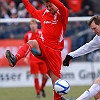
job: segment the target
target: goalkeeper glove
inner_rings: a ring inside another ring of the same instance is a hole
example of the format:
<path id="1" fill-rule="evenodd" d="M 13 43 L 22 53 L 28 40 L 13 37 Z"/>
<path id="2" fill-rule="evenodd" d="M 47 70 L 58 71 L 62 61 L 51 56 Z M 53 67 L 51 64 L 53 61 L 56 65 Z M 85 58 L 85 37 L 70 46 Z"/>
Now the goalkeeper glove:
<path id="1" fill-rule="evenodd" d="M 66 55 L 66 57 L 63 62 L 64 67 L 65 66 L 69 66 L 69 63 L 70 61 L 73 57 L 69 55 Z"/>

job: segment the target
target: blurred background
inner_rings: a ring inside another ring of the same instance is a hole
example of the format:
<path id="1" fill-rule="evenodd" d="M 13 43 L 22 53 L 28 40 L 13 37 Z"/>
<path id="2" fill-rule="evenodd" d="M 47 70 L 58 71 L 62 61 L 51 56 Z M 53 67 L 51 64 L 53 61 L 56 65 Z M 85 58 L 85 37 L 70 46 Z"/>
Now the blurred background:
<path id="1" fill-rule="evenodd" d="M 71 51 L 75 50 L 87 42 L 88 42 L 93 38 L 95 34 L 88 30 L 89 28 L 87 24 L 87 18 L 86 21 L 69 21 L 69 22 L 65 36 L 65 38 L 71 38 L 72 43 L 71 47 Z M 63 2 L 65 6 L 69 8 L 69 17 L 87 17 L 95 15 L 99 15 L 100 13 L 100 9 L 99 11 L 100 5 L 100 0 L 61 0 L 62 4 Z M 27 11 L 24 6 L 21 0 L 0 0 L 0 18 L 7 19 L 12 18 L 31 18 L 31 16 Z M 29 29 L 29 24 L 24 22 L 12 22 L 12 24 L 9 20 L 9 22 L 3 23 L 0 22 L 0 39 L 23 39 L 24 34 L 31 29 Z M 87 55 L 84 57 L 78 57 L 78 60 L 85 61 L 91 61 L 91 60 L 95 61 L 100 60 L 99 53 L 99 52 L 95 51 L 96 55 L 93 55 L 93 52 L 90 56 L 90 53 L 87 57 Z M 35 6 L 37 9 L 41 9 L 45 7 L 44 6 L 42 0 L 30 0 L 30 1 L 34 7 Z M 40 22 L 39 24 L 39 28 L 41 28 Z M 77 59 L 73 60 L 76 61 Z M 2 21 L 1 19 L 0 20 Z"/>
<path id="2" fill-rule="evenodd" d="M 7 62 L 5 58 L 5 50 L 10 49 L 14 55 L 23 43 L 23 40 L 24 34 L 30 30 L 29 25 L 29 19 L 31 19 L 31 15 L 28 13 L 23 4 L 21 0 L 0 0 L 0 87 L 27 87 L 32 86 L 34 85 L 32 81 L 33 81 L 32 77 L 29 73 L 29 66 L 26 65 L 23 60 L 19 61 L 15 69 L 9 68 L 9 67 Z M 63 51 L 62 52 L 62 57 L 64 60 L 65 55 L 71 51 L 73 51 L 91 40 L 95 35 L 96 34 L 92 32 L 87 24 L 87 21 L 94 15 L 100 15 L 100 0 L 61 0 L 61 1 L 65 6 L 69 8 L 69 21 L 65 35 L 65 46 Z M 62 71 L 61 69 L 62 74 L 62 78 L 66 78 L 72 86 L 84 86 L 91 85 L 94 81 L 100 74 L 100 63 L 99 65 L 100 59 L 100 50 L 97 50 L 84 56 L 79 57 L 72 60 L 69 67 L 66 67 L 62 66 Z M 42 1 L 43 0 L 30 0 L 30 1 L 34 7 L 35 6 L 37 9 L 41 9 L 45 7 Z M 51 84 L 50 79 L 47 84 L 47 86 L 51 86 Z M 38 26 L 38 28 L 41 28 L 41 25 L 39 21 Z M 23 21 L 20 19 L 24 19 Z M 14 19 L 13 21 L 11 20 Z"/>

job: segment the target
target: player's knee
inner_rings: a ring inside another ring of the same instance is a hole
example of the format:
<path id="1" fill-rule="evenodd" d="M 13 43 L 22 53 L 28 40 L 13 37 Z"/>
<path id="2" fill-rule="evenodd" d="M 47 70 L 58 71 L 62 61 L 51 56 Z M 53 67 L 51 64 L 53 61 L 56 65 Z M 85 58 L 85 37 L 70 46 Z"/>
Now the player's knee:
<path id="1" fill-rule="evenodd" d="M 37 43 L 38 44 L 36 40 L 30 40 L 27 42 L 32 48 L 36 47 Z"/>
<path id="2" fill-rule="evenodd" d="M 38 78 L 38 73 L 36 74 L 34 74 L 34 78 Z"/>
<path id="3" fill-rule="evenodd" d="M 46 79 L 48 79 L 48 75 L 47 74 L 43 74 L 43 77 Z"/>

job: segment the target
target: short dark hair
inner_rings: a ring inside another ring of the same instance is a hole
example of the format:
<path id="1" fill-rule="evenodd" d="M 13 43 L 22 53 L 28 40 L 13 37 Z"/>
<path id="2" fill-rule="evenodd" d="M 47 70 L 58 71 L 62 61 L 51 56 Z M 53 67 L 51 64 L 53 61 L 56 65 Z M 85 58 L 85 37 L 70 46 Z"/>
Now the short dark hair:
<path id="1" fill-rule="evenodd" d="M 50 2 L 50 0 L 41 0 L 45 3 Z"/>
<path id="2" fill-rule="evenodd" d="M 97 15 L 93 16 L 88 22 L 89 27 L 93 21 L 94 21 L 94 22 L 96 25 L 100 25 L 100 16 Z"/>

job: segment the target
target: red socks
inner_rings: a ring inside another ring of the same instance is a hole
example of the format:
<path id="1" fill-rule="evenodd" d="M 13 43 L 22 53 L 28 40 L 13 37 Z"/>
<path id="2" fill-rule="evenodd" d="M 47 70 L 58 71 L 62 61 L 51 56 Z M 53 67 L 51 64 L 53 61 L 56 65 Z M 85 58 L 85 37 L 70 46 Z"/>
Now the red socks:
<path id="1" fill-rule="evenodd" d="M 42 77 L 42 81 L 41 90 L 43 90 L 48 79 L 49 78 L 46 78 Z"/>
<path id="2" fill-rule="evenodd" d="M 54 100 L 62 100 L 61 95 L 57 94 L 54 90 Z"/>
<path id="3" fill-rule="evenodd" d="M 38 78 L 35 78 L 34 81 L 35 84 L 34 84 L 36 91 L 37 94 L 40 94 L 40 89 L 39 82 Z"/>
<path id="4" fill-rule="evenodd" d="M 38 78 L 35 78 L 34 81 L 35 84 L 34 84 L 37 94 L 40 94 L 40 89 L 42 90 L 44 90 L 44 88 L 48 78 L 44 78 L 43 76 L 42 81 L 42 83 L 41 88 L 40 88 L 39 83 L 39 82 Z"/>
<path id="5" fill-rule="evenodd" d="M 31 46 L 27 43 L 21 47 L 18 51 L 16 55 L 15 55 L 17 59 L 17 61 L 24 57 L 30 52 L 31 48 Z"/>

